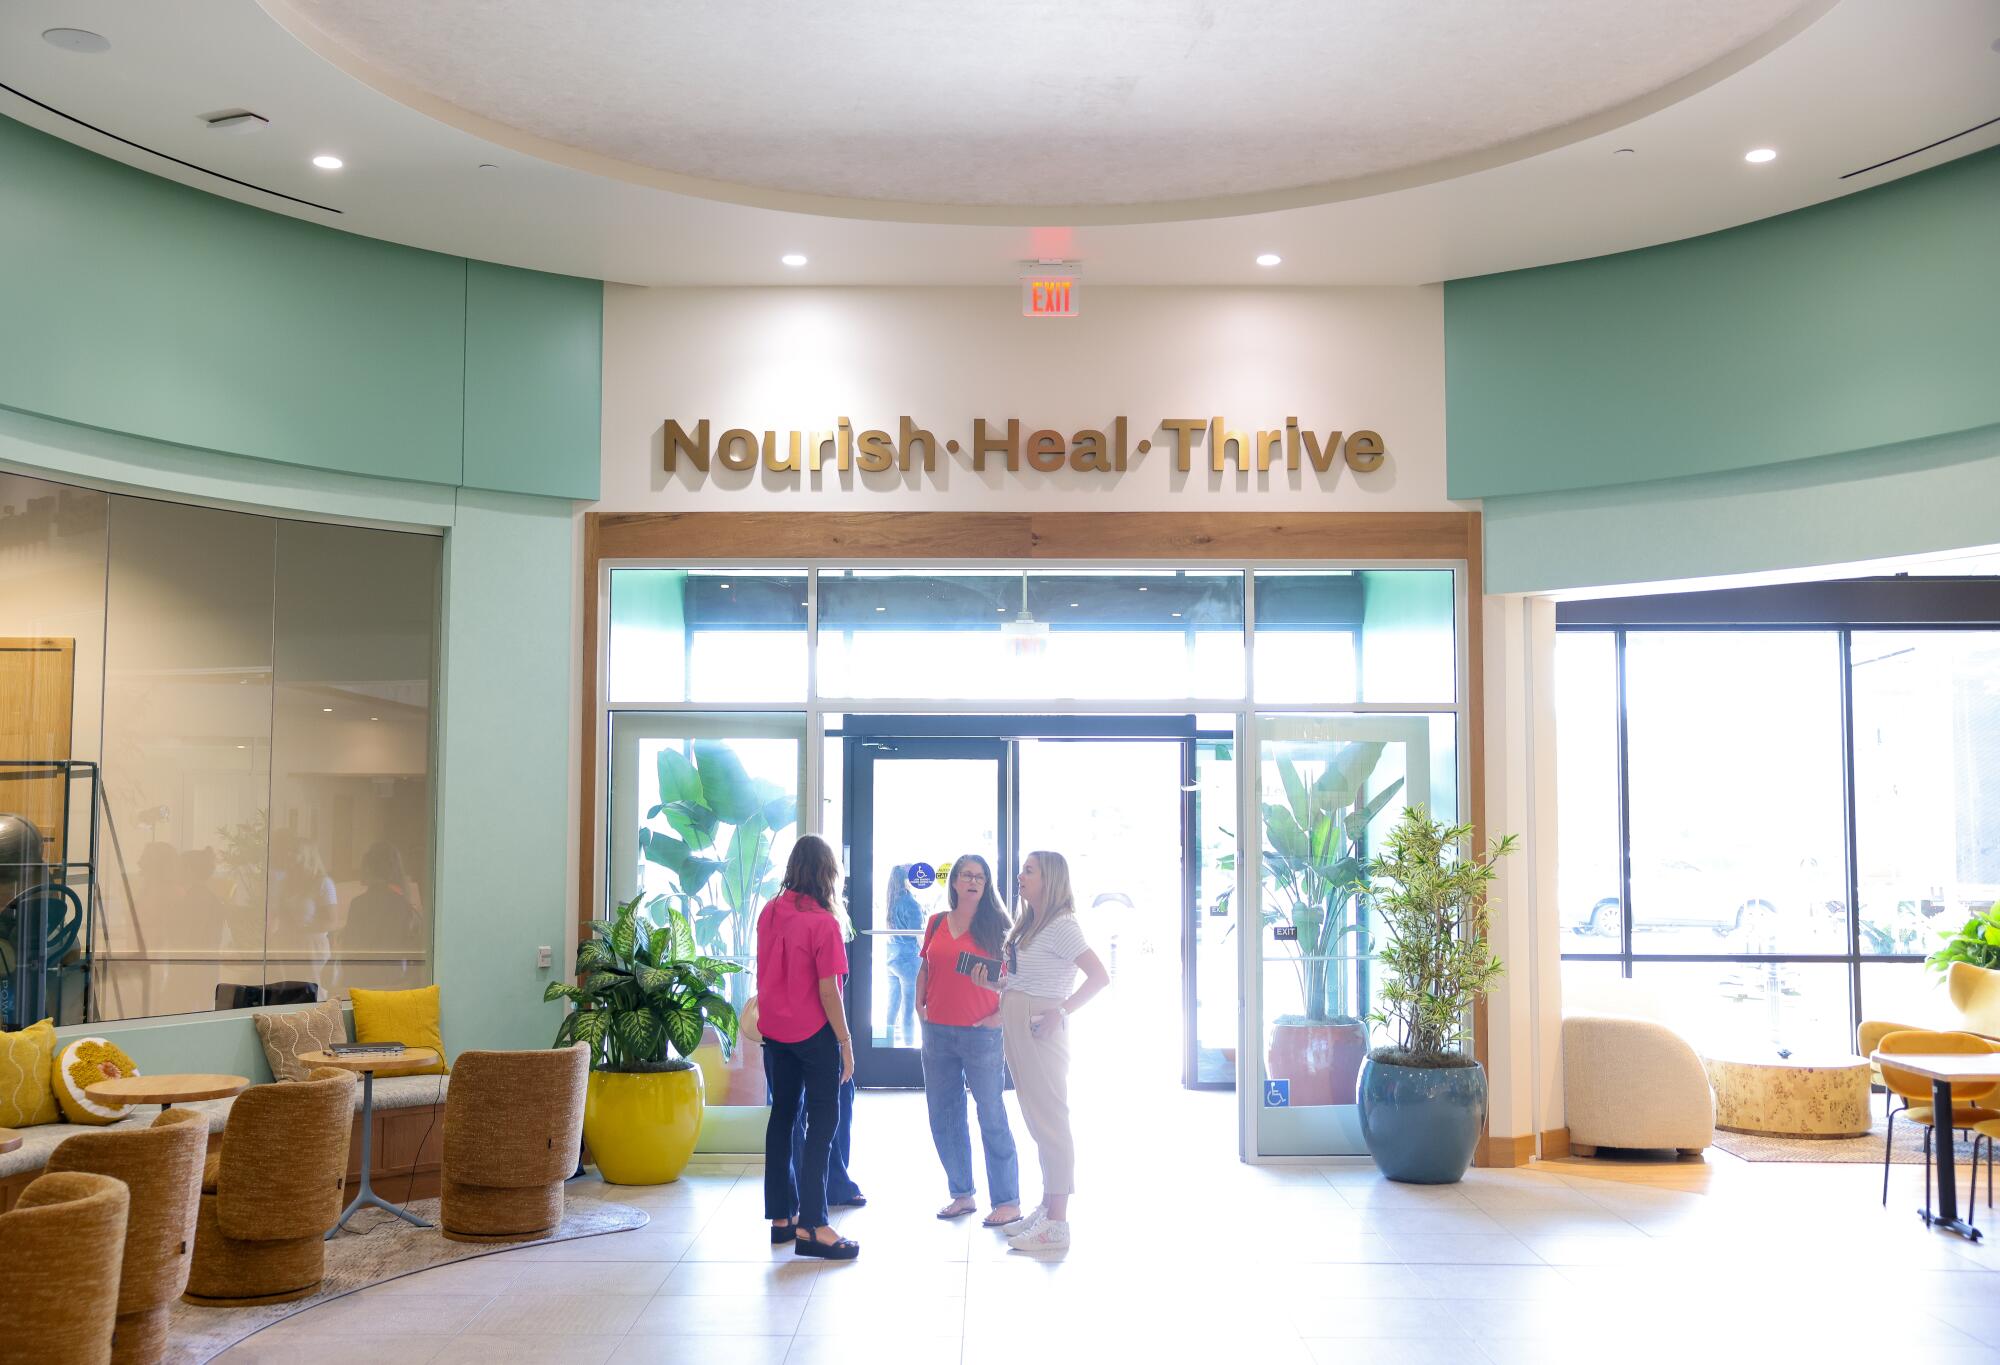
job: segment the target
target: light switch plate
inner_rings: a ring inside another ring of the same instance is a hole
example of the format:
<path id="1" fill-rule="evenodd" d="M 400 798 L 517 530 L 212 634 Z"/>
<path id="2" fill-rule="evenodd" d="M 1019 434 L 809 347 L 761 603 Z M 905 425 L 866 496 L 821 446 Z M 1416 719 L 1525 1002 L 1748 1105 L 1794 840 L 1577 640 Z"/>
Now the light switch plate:
<path id="1" fill-rule="evenodd" d="M 553 952 L 551 946 L 539 946 L 537 952 L 537 964 L 539 968 L 550 968 L 553 964 Z"/>

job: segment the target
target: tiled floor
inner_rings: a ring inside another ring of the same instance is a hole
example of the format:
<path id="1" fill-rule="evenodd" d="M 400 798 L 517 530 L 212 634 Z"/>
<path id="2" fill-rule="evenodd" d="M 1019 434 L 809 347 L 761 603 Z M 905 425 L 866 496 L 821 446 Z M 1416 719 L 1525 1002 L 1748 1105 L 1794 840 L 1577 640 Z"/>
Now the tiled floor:
<path id="1" fill-rule="evenodd" d="M 1880 1207 L 1880 1167 L 1743 1163 L 1713 1150 L 1701 1163 L 1558 1161 L 1512 1171 L 1476 1170 L 1456 1188 L 1389 1185 L 1363 1161 L 1258 1169 L 1234 1161 L 1229 1096 L 1177 1096 L 1147 1123 L 1100 1113 L 1083 1133 L 1083 1190 L 1072 1208 L 1076 1243 L 1061 1261 L 1011 1256 L 996 1233 L 930 1216 L 945 1200 L 917 1096 L 867 1094 L 858 1107 L 855 1166 L 871 1205 L 839 1220 L 865 1247 L 858 1263 L 824 1267 L 768 1246 L 757 1166 L 703 1162 L 674 1185 L 623 1193 L 653 1216 L 647 1230 L 498 1254 L 418 1274 L 299 1314 L 218 1358 L 230 1365 L 362 1361 L 364 1365 L 689 1362 L 701 1365 L 965 1365 L 1042 1360 L 1249 1362 L 1558 1365 L 1564 1362 L 1925 1360 L 1926 1365 L 2000 1365 L 2000 1253 L 1920 1226 L 1921 1167 L 1895 1167 L 1888 1209 Z M 1023 1145 L 1028 1195 L 1034 1197 L 1032 1149 Z"/>

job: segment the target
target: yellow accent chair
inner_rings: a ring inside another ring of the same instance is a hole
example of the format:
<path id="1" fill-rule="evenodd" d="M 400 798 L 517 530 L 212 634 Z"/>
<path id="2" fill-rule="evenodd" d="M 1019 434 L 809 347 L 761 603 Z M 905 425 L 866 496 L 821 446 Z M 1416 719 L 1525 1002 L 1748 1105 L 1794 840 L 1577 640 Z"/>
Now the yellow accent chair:
<path id="1" fill-rule="evenodd" d="M 106 1365 L 110 1362 L 129 1201 L 125 1185 L 108 1176 L 76 1172 L 43 1173 L 26 1187 L 14 1209 L 0 1218 L 0 1365 Z"/>
<path id="2" fill-rule="evenodd" d="M 208 1142 L 208 1115 L 186 1107 L 164 1110 L 149 1127 L 81 1132 L 56 1146 L 47 1164 L 47 1171 L 78 1171 L 114 1178 L 126 1184 L 130 1199 L 111 1359 L 114 1365 L 151 1365 L 165 1357 L 170 1306 L 181 1295 L 188 1281 Z"/>
<path id="3" fill-rule="evenodd" d="M 1949 964 L 1946 981 L 1948 999 L 1959 1014 L 1958 1024 L 1961 1030 L 2000 1041 L 2000 972 L 1963 962 Z"/>
<path id="4" fill-rule="evenodd" d="M 331 1068 L 316 1068 L 307 1080 L 254 1086 L 234 1099 L 219 1152 L 207 1159 L 186 1301 L 211 1306 L 242 1306 L 285 1302 L 313 1295 L 324 1279 L 325 1235 L 334 1227 L 342 1208 L 355 1101 L 352 1074 Z"/>
<path id="5" fill-rule="evenodd" d="M 1883 1063 L 1880 1068 L 1884 1083 L 1890 1094 L 1884 1161 L 1883 1203 L 1886 1207 L 1894 1126 L 1898 1114 L 1925 1127 L 1926 1204 L 1929 1208 L 1931 1143 L 1936 1127 L 1931 1079 Z M 1881 1037 L 1873 1050 L 1885 1053 L 1979 1055 L 2000 1051 L 2000 1046 L 1973 1033 L 1900 1030 Z M 1953 1108 L 1939 1141 L 1952 1141 L 1952 1130 L 1969 1129 L 1982 1122 L 2000 1119 L 2000 1113 L 1979 1103 L 1990 1098 L 2000 1085 L 1955 1085 L 1952 1096 Z"/>
<path id="6" fill-rule="evenodd" d="M 440 1225 L 446 1239 L 464 1242 L 505 1242 L 535 1240 L 552 1234 L 563 1218 L 563 1183 L 578 1167 L 590 1050 L 579 1044 L 569 1048 L 527 1051 L 467 1051 L 456 1060 L 445 1105 Z"/>

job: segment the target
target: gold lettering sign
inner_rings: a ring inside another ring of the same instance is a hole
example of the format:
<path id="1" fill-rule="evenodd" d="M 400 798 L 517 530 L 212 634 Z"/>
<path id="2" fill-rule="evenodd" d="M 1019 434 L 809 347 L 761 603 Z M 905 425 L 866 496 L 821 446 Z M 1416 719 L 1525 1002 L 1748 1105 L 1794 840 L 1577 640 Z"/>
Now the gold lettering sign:
<path id="1" fill-rule="evenodd" d="M 663 460 L 667 473 L 685 467 L 705 476 L 718 460 L 724 469 L 743 472 L 762 466 L 773 473 L 819 474 L 823 469 L 936 473 L 940 451 L 963 458 L 975 473 L 993 466 L 1008 471 L 1119 473 L 1154 449 L 1153 438 L 1128 441 L 1128 418 L 1119 415 L 1106 430 L 1025 429 L 1017 417 L 1000 423 L 974 418 L 969 445 L 955 438 L 942 440 L 905 414 L 897 418 L 895 434 L 874 427 L 857 431 L 844 415 L 829 429 L 777 431 L 731 427 L 717 432 L 707 417 L 687 426 L 671 417 L 664 423 Z M 1233 427 L 1224 415 L 1164 418 L 1154 426 L 1179 473 L 1194 472 L 1197 450 L 1205 451 L 1207 472 L 1267 473 L 1275 468 L 1338 475 L 1339 465 L 1361 475 L 1381 469 L 1389 454 L 1382 435 L 1371 429 L 1316 431 L 1289 415 L 1281 428 Z"/>

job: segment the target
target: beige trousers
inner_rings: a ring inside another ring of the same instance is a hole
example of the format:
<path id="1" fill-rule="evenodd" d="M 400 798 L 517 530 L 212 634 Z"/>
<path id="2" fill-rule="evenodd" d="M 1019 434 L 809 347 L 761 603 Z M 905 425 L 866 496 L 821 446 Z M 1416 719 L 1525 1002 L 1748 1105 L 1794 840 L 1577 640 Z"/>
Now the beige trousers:
<path id="1" fill-rule="evenodd" d="M 1002 994 L 1001 1013 L 1004 1052 L 1024 1120 L 1037 1148 L 1041 1166 L 1044 1198 L 1074 1194 L 1075 1150 L 1068 1103 L 1069 1038 L 1066 1021 L 1057 1016 L 1046 1022 L 1041 1037 L 1033 1036 L 1029 1021 L 1032 1014 L 1057 1011 L 1062 1002 L 1009 991 Z"/>

